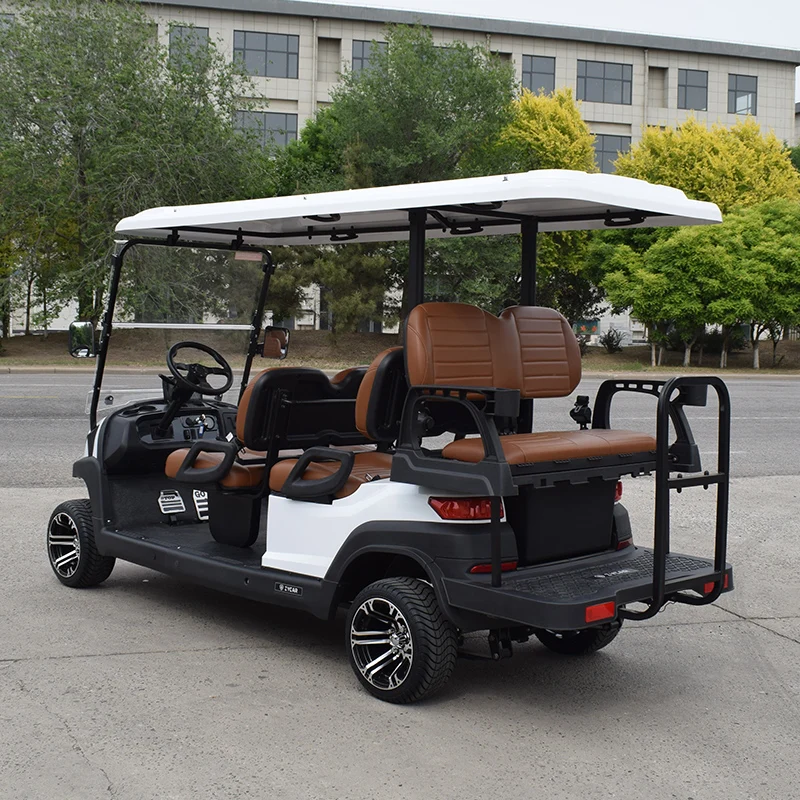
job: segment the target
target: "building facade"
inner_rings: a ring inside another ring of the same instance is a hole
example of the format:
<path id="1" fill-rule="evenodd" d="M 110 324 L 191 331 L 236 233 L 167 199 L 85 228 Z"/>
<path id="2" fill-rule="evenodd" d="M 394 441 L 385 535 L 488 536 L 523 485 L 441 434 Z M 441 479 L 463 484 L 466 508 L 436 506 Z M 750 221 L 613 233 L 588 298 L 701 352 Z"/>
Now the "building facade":
<path id="1" fill-rule="evenodd" d="M 331 101 L 331 92 L 341 71 L 367 67 L 372 49 L 384 40 L 386 24 L 419 22 L 429 27 L 439 45 L 458 40 L 473 44 L 482 44 L 514 64 L 518 81 L 532 90 L 569 87 L 582 102 L 582 114 L 595 135 L 598 165 L 603 171 L 613 171 L 612 161 L 640 137 L 645 126 L 673 126 L 693 115 L 702 122 L 732 125 L 748 114 L 781 139 L 793 143 L 798 136 L 795 117 L 795 68 L 800 62 L 800 51 L 562 26 L 284 0 L 175 0 L 167 5 L 151 5 L 146 1 L 165 44 L 169 44 L 169 23 L 196 25 L 195 35 L 211 37 L 230 58 L 240 58 L 251 73 L 259 93 L 269 99 L 263 111 L 240 116 L 241 127 L 258 126 L 267 138 L 283 143 L 297 137 L 305 121 Z M 179 28 L 171 36 L 183 35 Z"/>

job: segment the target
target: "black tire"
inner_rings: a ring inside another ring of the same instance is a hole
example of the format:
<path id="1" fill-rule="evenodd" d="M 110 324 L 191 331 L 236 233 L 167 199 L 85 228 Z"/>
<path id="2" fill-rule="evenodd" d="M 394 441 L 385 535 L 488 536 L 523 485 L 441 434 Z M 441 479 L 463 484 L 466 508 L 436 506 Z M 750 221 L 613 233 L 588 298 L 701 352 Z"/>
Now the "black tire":
<path id="1" fill-rule="evenodd" d="M 621 620 L 598 627 L 573 631 L 552 631 L 540 629 L 534 632 L 540 642 L 553 651 L 560 654 L 577 656 L 590 654 L 604 648 L 615 639 L 621 627 Z"/>
<path id="2" fill-rule="evenodd" d="M 457 660 L 457 633 L 455 628 L 444 616 L 431 586 L 423 581 L 415 578 L 400 577 L 378 580 L 362 590 L 353 602 L 347 617 L 346 639 L 350 664 L 362 685 L 374 696 L 385 701 L 398 704 L 410 703 L 431 695 L 442 688 L 451 677 Z M 358 634 L 374 631 L 375 644 Z M 365 665 L 379 663 L 373 670 L 369 678 Z"/>
<path id="3" fill-rule="evenodd" d="M 115 564 L 115 558 L 102 556 L 98 551 L 95 543 L 90 500 L 84 499 L 66 501 L 55 508 L 50 518 L 47 534 L 47 547 L 48 559 L 55 575 L 64 585 L 74 588 L 84 588 L 100 584 L 110 575 Z"/>

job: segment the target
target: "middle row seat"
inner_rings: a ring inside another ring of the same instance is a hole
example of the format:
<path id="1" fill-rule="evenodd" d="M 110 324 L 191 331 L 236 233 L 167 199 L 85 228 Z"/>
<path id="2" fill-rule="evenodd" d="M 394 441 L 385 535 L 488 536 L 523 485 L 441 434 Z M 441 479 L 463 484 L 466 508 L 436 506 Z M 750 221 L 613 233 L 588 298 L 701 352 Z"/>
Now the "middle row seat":
<path id="1" fill-rule="evenodd" d="M 245 446 L 228 473 L 218 482 L 224 489 L 239 490 L 256 489 L 263 485 L 269 420 L 276 402 L 298 400 L 296 411 L 304 411 L 298 417 L 291 408 L 288 418 L 288 429 L 279 434 L 283 446 L 299 445 L 295 452 L 298 456 L 306 447 L 331 445 L 335 449 L 356 450 L 351 476 L 336 497 L 348 496 L 366 481 L 389 477 L 391 470 L 391 455 L 375 451 L 375 443 L 391 444 L 397 436 L 400 416 L 407 389 L 402 347 L 394 347 L 381 352 L 366 370 L 362 367 L 340 373 L 331 380 L 332 391 L 324 385 L 328 380 L 320 371 L 292 368 L 273 368 L 259 373 L 248 385 L 240 400 L 236 424 L 237 440 Z M 298 458 L 283 458 L 272 466 L 269 477 L 270 490 L 280 492 Z M 311 480 L 325 477 L 338 468 L 337 463 L 311 462 L 302 479 Z M 165 471 L 168 477 L 175 478 L 189 450 L 182 448 L 168 455 Z M 314 400 L 316 383 L 322 393 L 333 391 L 333 398 L 322 398 L 327 411 L 333 401 L 333 415 L 330 420 L 319 418 Z M 199 469 L 215 467 L 223 460 L 223 453 L 200 452 L 193 466 Z M 347 384 L 358 380 L 358 393 L 348 390 Z M 292 388 L 284 395 L 280 394 L 287 387 Z M 283 449 L 280 454 L 286 454 L 292 450 Z M 330 427 L 320 431 L 320 424 Z"/>

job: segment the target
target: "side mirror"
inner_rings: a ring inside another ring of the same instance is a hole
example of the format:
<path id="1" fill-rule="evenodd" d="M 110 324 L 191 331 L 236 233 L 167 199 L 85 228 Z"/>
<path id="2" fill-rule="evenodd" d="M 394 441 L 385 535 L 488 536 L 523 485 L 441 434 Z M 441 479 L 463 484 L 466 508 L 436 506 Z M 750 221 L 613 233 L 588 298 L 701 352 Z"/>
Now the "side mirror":
<path id="1" fill-rule="evenodd" d="M 288 354 L 290 332 L 288 328 L 276 327 L 269 326 L 265 328 L 265 338 L 259 349 L 260 355 L 265 358 L 271 358 L 280 360 L 285 359 Z"/>
<path id="2" fill-rule="evenodd" d="M 93 323 L 89 321 L 78 321 L 70 324 L 69 330 L 68 349 L 71 356 L 75 358 L 92 358 L 97 355 L 95 339 L 95 331 Z"/>

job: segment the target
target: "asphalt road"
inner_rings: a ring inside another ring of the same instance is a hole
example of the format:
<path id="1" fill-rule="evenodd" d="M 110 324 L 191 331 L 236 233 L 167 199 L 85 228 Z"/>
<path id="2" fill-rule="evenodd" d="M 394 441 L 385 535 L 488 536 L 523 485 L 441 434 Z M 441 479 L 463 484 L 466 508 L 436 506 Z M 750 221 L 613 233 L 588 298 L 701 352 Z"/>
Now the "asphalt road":
<path id="1" fill-rule="evenodd" d="M 89 418 L 85 412 L 87 396 L 91 388 L 92 376 L 86 373 L 52 374 L 0 374 L 0 487 L 53 487 L 70 485 L 72 462 L 82 454 Z M 732 398 L 732 475 L 744 476 L 799 475 L 800 468 L 800 379 L 760 379 L 731 377 L 727 381 Z M 621 394 L 614 400 L 612 426 L 654 431 L 654 398 Z M 716 430 L 716 402 L 710 392 L 708 407 L 686 409 L 694 431 L 709 466 L 713 466 Z M 115 374 L 106 377 L 102 396 L 127 397 L 125 390 L 139 390 L 141 397 L 160 395 L 159 381 L 157 375 Z M 536 401 L 535 428 L 541 430 L 573 429 L 574 424 L 568 416 L 573 401 L 569 399 L 550 399 Z M 586 393 L 593 398 L 601 378 L 586 378 L 573 396 Z M 235 389 L 226 398 L 235 403 Z"/>
<path id="2" fill-rule="evenodd" d="M 482 798 L 490 794 L 559 799 L 686 800 L 724 795 L 728 800 L 787 800 L 798 797 L 800 721 L 800 549 L 796 523 L 800 515 L 800 426 L 797 415 L 800 381 L 732 379 L 734 472 L 729 542 L 737 589 L 711 607 L 670 606 L 650 622 L 628 623 L 612 646 L 588 659 L 559 658 L 535 643 L 519 646 L 509 662 L 462 659 L 448 688 L 432 701 L 405 708 L 378 703 L 359 688 L 346 660 L 342 617 L 330 624 L 190 585 L 122 562 L 106 583 L 94 590 L 66 590 L 51 575 L 43 548 L 48 514 L 59 501 L 84 494 L 71 477 L 70 462 L 81 453 L 87 423 L 83 411 L 90 375 L 0 375 L 0 514 L 5 545 L 0 587 L 0 799 L 27 799 L 298 798 Z M 673 548 L 682 552 L 710 553 L 713 493 L 695 489 L 674 498 Z M 652 483 L 642 479 L 625 481 L 625 496 L 638 542 L 646 543 L 652 523 Z M 570 428 L 567 400 L 537 403 L 537 428 Z M 651 406 L 641 397 L 619 406 L 615 425 L 647 428 Z M 713 407 L 692 413 L 701 449 L 713 458 Z M 112 376 L 115 389 L 154 382 L 151 376 Z M 470 653 L 486 652 L 481 638 L 468 640 Z M 586 380 L 580 391 L 592 395 L 598 381 Z"/>

